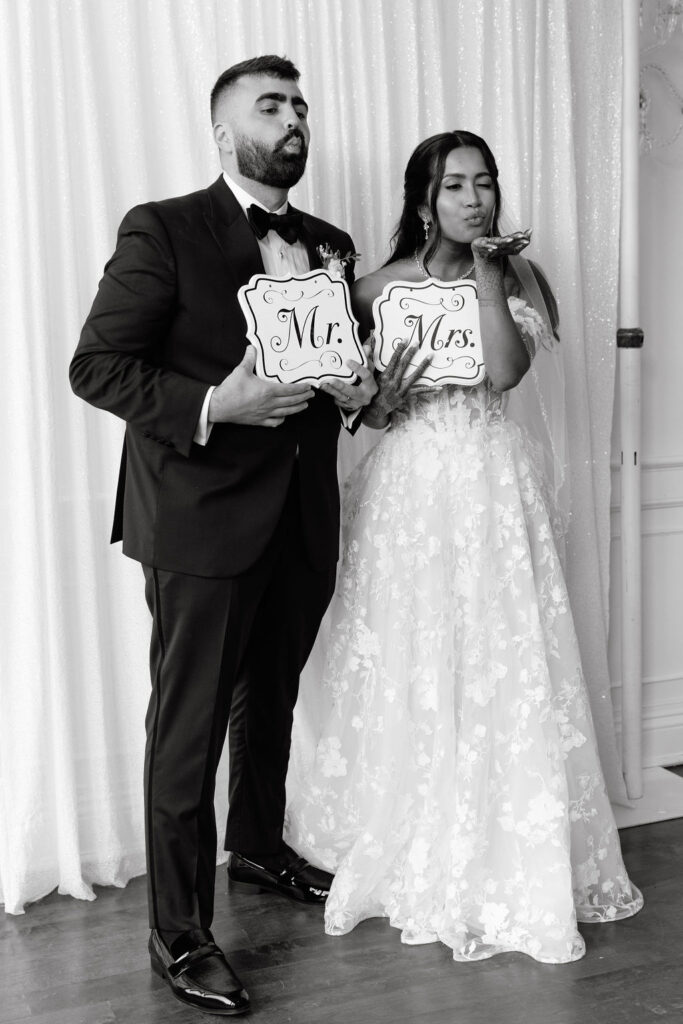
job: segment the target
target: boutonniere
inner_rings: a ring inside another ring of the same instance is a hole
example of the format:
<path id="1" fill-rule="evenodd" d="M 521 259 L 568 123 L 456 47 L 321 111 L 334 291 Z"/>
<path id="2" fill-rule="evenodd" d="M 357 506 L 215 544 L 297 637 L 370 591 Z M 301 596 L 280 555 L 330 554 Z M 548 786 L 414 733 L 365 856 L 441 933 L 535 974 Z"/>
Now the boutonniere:
<path id="1" fill-rule="evenodd" d="M 332 250 L 328 242 L 317 246 L 317 252 L 321 260 L 323 269 L 327 271 L 332 278 L 345 279 L 344 267 L 360 259 L 361 253 L 348 252 L 343 257 L 340 250 Z"/>

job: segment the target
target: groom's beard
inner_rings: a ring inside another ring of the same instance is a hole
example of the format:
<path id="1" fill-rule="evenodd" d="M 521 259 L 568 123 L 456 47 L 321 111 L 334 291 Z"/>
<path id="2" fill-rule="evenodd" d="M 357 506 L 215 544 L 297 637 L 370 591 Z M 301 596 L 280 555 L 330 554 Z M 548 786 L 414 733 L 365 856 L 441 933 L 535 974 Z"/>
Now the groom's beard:
<path id="1" fill-rule="evenodd" d="M 251 180 L 267 185 L 280 188 L 290 188 L 298 182 L 304 173 L 308 150 L 305 138 L 301 131 L 294 129 L 271 150 L 264 144 L 245 135 L 235 133 L 234 140 L 238 171 L 243 176 Z M 283 151 L 284 146 L 291 138 L 300 138 L 301 148 L 299 154 Z"/>

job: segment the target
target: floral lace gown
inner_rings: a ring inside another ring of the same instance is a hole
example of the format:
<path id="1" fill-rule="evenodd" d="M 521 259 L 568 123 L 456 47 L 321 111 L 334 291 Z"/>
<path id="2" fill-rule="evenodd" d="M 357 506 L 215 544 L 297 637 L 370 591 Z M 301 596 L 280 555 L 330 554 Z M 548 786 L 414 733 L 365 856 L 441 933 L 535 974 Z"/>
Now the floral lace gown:
<path id="1" fill-rule="evenodd" d="M 602 775 L 566 588 L 555 545 L 549 506 L 531 448 L 517 426 L 504 418 L 504 400 L 485 383 L 473 388 L 450 387 L 416 394 L 349 478 L 345 493 L 343 558 L 334 602 L 323 683 L 331 704 L 311 765 L 291 783 L 285 835 L 299 853 L 336 874 L 325 908 L 325 931 L 338 936 L 368 917 L 387 916 L 406 943 L 444 942 L 457 960 L 477 960 L 505 951 L 521 951 L 542 962 L 559 963 L 580 958 L 586 949 L 576 923 L 611 921 L 637 913 L 643 899 L 628 879 Z M 509 303 L 528 343 L 537 344 L 544 330 L 541 318 L 518 298 Z"/>

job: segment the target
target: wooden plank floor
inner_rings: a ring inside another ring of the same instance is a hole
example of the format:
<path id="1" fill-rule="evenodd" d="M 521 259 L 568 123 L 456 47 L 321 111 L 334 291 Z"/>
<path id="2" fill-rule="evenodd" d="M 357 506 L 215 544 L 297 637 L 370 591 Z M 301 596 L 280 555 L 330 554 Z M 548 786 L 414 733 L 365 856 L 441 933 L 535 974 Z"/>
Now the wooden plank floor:
<path id="1" fill-rule="evenodd" d="M 616 924 L 580 926 L 587 943 L 587 957 L 570 965 L 544 966 L 521 954 L 507 954 L 474 964 L 454 963 L 443 945 L 405 947 L 385 920 L 366 921 L 347 937 L 331 938 L 323 935 L 321 908 L 306 908 L 272 896 L 226 895 L 224 869 L 219 869 L 214 932 L 251 994 L 254 1011 L 247 1019 L 262 1024 L 414 1024 L 646 1024 L 651 1021 L 683 1022 L 683 818 L 624 830 L 621 841 L 631 878 L 644 890 L 646 907 L 637 917 Z M 165 1024 L 219 1020 L 190 1010 L 174 1000 L 163 982 L 151 974 L 146 949 L 145 878 L 137 878 L 124 889 L 99 889 L 97 901 L 88 903 L 53 894 L 28 908 L 25 916 L 5 916 L 0 926 L 0 1022 L 47 1024 Z"/>

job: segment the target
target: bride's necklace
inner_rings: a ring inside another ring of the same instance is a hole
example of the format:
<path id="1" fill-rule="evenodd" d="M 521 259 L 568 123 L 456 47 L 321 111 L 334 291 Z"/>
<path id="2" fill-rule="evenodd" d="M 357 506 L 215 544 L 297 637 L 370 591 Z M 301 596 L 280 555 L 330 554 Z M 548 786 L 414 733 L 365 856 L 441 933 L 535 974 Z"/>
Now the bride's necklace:
<path id="1" fill-rule="evenodd" d="M 416 248 L 414 255 L 415 262 L 418 268 L 425 278 L 435 277 L 434 275 L 429 273 L 426 268 L 425 265 L 418 255 L 419 250 Z M 472 262 L 471 266 L 466 269 L 465 272 L 460 275 L 458 279 L 463 279 L 468 277 L 474 270 L 475 266 L 474 262 Z M 438 278 L 434 278 L 437 280 L 442 280 Z"/>

